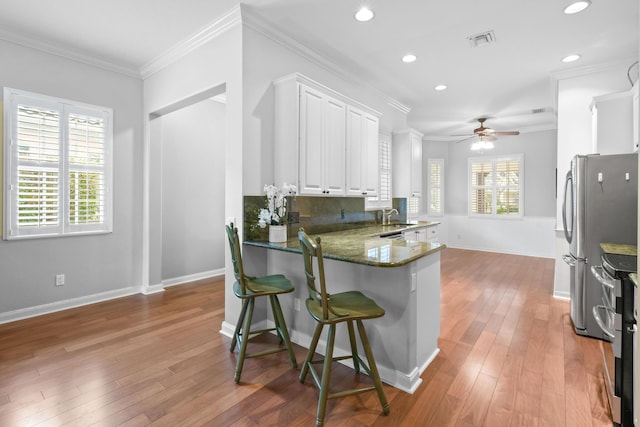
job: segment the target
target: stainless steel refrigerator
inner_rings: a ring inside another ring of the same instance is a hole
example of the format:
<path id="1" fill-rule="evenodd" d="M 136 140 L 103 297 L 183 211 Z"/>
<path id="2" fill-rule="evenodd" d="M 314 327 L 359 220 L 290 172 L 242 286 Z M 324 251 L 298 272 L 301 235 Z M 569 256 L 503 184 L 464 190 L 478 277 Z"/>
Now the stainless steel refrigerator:
<path id="1" fill-rule="evenodd" d="M 565 236 L 570 245 L 570 253 L 562 256 L 564 260 L 570 267 L 570 316 L 577 334 L 602 339 L 607 339 L 596 323 L 591 310 L 594 305 L 601 304 L 601 286 L 590 272 L 590 265 L 600 265 L 601 250 L 600 243 L 637 244 L 637 228 L 638 160 L 637 153 L 612 155 L 576 155 L 571 162 L 571 167 L 566 176 L 562 214 Z"/>

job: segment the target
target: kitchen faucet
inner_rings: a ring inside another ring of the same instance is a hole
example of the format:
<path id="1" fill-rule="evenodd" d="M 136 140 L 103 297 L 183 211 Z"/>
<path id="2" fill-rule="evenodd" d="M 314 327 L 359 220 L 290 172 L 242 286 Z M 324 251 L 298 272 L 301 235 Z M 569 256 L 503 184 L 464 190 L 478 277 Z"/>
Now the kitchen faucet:
<path id="1" fill-rule="evenodd" d="M 390 224 L 391 216 L 394 212 L 397 216 L 398 212 L 397 209 L 393 208 L 386 212 L 385 209 L 382 209 L 382 223 L 383 225 L 387 225 Z M 385 222 L 385 218 L 386 216 L 386 220 Z"/>

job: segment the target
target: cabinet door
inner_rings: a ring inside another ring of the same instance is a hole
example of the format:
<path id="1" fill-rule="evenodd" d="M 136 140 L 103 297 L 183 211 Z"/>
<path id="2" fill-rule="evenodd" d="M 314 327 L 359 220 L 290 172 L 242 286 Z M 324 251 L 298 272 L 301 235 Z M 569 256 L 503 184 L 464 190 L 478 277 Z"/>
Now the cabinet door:
<path id="1" fill-rule="evenodd" d="M 377 117 L 354 108 L 347 108 L 347 194 L 351 196 L 378 196 L 379 178 L 379 144 L 378 140 L 379 122 Z"/>
<path id="2" fill-rule="evenodd" d="M 365 117 L 364 112 L 353 108 L 347 108 L 347 175 L 346 184 L 347 195 L 352 196 L 362 196 L 364 192 L 363 171 L 362 167 L 366 157 L 365 134 Z"/>
<path id="3" fill-rule="evenodd" d="M 412 134 L 411 137 L 411 183 L 410 181 L 411 189 L 411 197 L 421 197 L 422 193 L 422 143 L 421 139 L 418 135 Z"/>
<path id="4" fill-rule="evenodd" d="M 363 177 L 364 191 L 368 197 L 379 195 L 380 170 L 379 165 L 379 143 L 378 139 L 379 131 L 379 119 L 371 115 L 365 115 L 365 142 L 366 150 L 365 161 L 363 167 Z"/>
<path id="5" fill-rule="evenodd" d="M 325 149 L 323 153 L 324 171 L 323 187 L 326 194 L 345 196 L 345 144 L 346 136 L 345 123 L 346 105 L 340 101 L 330 98 L 326 98 L 325 107 L 324 139 L 323 144 Z"/>
<path id="6" fill-rule="evenodd" d="M 323 185 L 324 166 L 323 161 L 323 145 L 324 134 L 323 113 L 325 101 L 323 94 L 305 86 L 300 86 L 300 112 L 299 171 L 300 187 L 298 190 L 300 194 L 312 195 L 323 194 L 324 190 Z"/>

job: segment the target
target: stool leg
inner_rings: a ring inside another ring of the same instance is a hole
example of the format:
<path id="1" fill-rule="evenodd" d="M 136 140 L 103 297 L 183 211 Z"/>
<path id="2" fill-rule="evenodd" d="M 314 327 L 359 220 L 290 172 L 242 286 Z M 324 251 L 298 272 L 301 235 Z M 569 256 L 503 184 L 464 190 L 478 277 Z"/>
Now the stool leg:
<path id="1" fill-rule="evenodd" d="M 364 327 L 361 320 L 357 320 L 358 331 L 367 359 L 371 373 L 382 408 L 384 415 L 388 415 L 389 411 L 389 407 L 386 398 L 375 361 Z"/>
<path id="2" fill-rule="evenodd" d="M 242 328 L 242 337 L 240 340 L 240 349 L 234 378 L 234 382 L 237 383 L 239 382 L 242 371 L 247 346 L 250 336 L 250 327 L 254 306 L 254 298 L 248 298 L 247 308 Z"/>
<path id="3" fill-rule="evenodd" d="M 357 349 L 357 345 L 354 332 L 353 320 L 347 321 L 348 331 L 351 349 L 354 368 L 355 372 L 359 373 L 360 369 L 359 368 L 359 363 Z"/>
<path id="4" fill-rule="evenodd" d="M 244 320 L 248 303 L 248 299 L 242 299 L 242 306 L 241 310 L 236 326 L 232 339 L 230 347 L 230 352 L 233 352 L 235 349 L 240 331 Z"/>
<path id="5" fill-rule="evenodd" d="M 331 366 L 333 361 L 333 351 L 335 336 L 336 325 L 332 323 L 329 326 L 325 357 L 323 365 L 323 369 L 320 387 L 320 393 L 317 412 L 316 427 L 319 427 L 323 425 L 326 409 L 327 399 L 329 392 L 329 383 L 331 370 Z"/>
<path id="6" fill-rule="evenodd" d="M 271 298 L 272 309 L 274 316 L 274 321 L 276 324 L 276 329 L 280 338 L 286 345 L 292 367 L 297 369 L 297 363 L 288 332 L 287 328 L 281 308 L 278 297 L 274 294 Z"/>
<path id="7" fill-rule="evenodd" d="M 324 325 L 320 323 L 317 323 L 311 343 L 309 348 L 299 376 L 299 380 L 302 384 L 305 379 L 309 369 L 310 364 L 314 354 Z"/>

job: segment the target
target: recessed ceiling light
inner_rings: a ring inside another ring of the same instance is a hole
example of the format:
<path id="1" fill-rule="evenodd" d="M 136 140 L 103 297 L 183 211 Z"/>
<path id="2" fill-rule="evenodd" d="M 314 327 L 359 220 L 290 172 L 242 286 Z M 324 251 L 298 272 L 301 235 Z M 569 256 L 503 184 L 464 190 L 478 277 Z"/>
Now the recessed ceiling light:
<path id="1" fill-rule="evenodd" d="M 374 15 L 373 11 L 372 11 L 366 7 L 364 7 L 357 11 L 355 15 L 355 19 L 361 22 L 365 22 L 370 20 L 373 19 Z"/>
<path id="2" fill-rule="evenodd" d="M 573 2 L 565 7 L 564 12 L 566 14 L 574 14 L 582 11 L 588 7 L 590 6 L 591 2 L 590 0 L 580 0 L 582 1 L 577 1 Z"/>
<path id="3" fill-rule="evenodd" d="M 415 55 L 411 54 L 408 54 L 402 57 L 402 61 L 406 63 L 411 63 L 415 61 L 416 61 L 417 57 Z"/>
<path id="4" fill-rule="evenodd" d="M 437 91 L 442 91 L 448 88 L 447 87 L 447 86 L 443 84 L 441 84 L 436 86 L 433 88 Z"/>
<path id="5" fill-rule="evenodd" d="M 563 58 L 562 61 L 563 62 L 567 63 L 576 61 L 577 60 L 582 56 L 578 54 L 572 54 Z"/>

